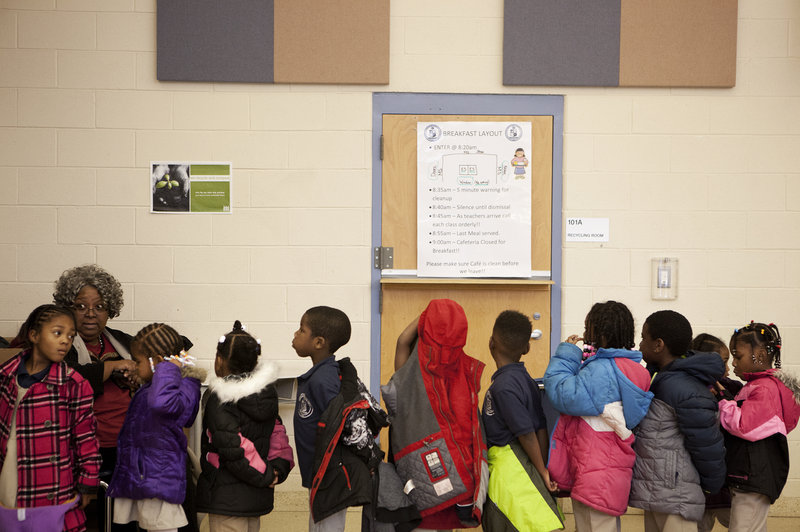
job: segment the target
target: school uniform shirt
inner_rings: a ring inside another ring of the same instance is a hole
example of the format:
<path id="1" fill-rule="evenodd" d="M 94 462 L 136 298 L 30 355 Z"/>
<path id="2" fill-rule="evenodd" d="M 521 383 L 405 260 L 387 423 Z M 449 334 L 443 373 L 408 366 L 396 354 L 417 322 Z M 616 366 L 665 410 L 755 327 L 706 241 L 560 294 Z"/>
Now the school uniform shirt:
<path id="1" fill-rule="evenodd" d="M 47 375 L 39 382 L 33 383 L 24 395 L 16 412 L 18 487 L 16 506 L 21 507 L 50 506 L 67 502 L 77 493 L 91 493 L 97 490 L 100 459 L 95 432 L 95 421 L 92 411 L 92 389 L 88 382 L 62 362 L 51 364 Z M 5 462 L 13 413 L 18 391 L 16 374 L 23 357 L 17 356 L 0 366 L 0 465 Z M 65 530 L 83 530 L 85 526 L 85 513 L 76 506 L 65 515 Z"/>
<path id="2" fill-rule="evenodd" d="M 488 490 L 489 497 L 484 507 L 482 526 L 488 532 L 515 532 L 519 531 L 542 532 L 564 528 L 555 502 L 526 452 L 518 441 L 519 437 L 546 428 L 546 424 L 537 384 L 529 375 L 522 362 L 504 365 L 493 374 L 491 385 L 484 400 L 482 416 L 487 440 L 490 476 Z"/>
<path id="3" fill-rule="evenodd" d="M 488 446 L 504 446 L 520 436 L 545 428 L 545 420 L 537 384 L 530 376 L 522 362 L 502 366 L 492 375 L 492 383 L 486 394 L 483 405 L 482 414 L 487 442 Z"/>
<path id="4" fill-rule="evenodd" d="M 334 357 L 330 356 L 314 366 L 307 372 L 297 378 L 298 385 L 296 405 L 294 415 L 295 446 L 303 487 L 310 488 L 314 473 L 313 468 L 318 421 L 331 400 L 339 394 L 340 388 L 339 366 Z"/>

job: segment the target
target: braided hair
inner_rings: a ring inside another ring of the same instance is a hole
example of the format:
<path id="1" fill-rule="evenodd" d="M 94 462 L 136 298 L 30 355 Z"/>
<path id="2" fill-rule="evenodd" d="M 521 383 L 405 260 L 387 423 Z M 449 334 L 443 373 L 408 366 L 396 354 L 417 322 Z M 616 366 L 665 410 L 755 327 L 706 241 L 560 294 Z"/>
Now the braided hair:
<path id="1" fill-rule="evenodd" d="M 217 347 L 216 356 L 226 361 L 228 368 L 232 374 L 238 375 L 250 372 L 256 367 L 261 351 L 261 347 L 260 342 L 247 332 L 240 321 L 236 320 L 231 331 L 220 338 Z"/>
<path id="2" fill-rule="evenodd" d="M 754 350 L 759 347 L 763 347 L 775 368 L 781 368 L 781 361 L 780 352 L 782 340 L 777 326 L 773 323 L 767 324 L 751 321 L 750 324 L 738 329 L 735 329 L 730 341 L 730 350 L 734 353 L 736 343 L 743 342 L 751 346 Z"/>
<path id="3" fill-rule="evenodd" d="M 603 303 L 595 303 L 591 308 L 585 319 L 586 332 L 584 342 L 599 348 L 606 348 L 631 349 L 635 346 L 634 337 L 634 324 L 633 317 L 629 309 L 621 302 L 611 300 Z M 605 345 L 598 345 L 603 341 Z"/>
<path id="4" fill-rule="evenodd" d="M 44 326 L 53 319 L 58 316 L 67 316 L 75 323 L 75 319 L 73 311 L 68 307 L 61 305 L 49 304 L 45 304 L 37 307 L 31 312 L 26 320 L 22 325 L 16 338 L 12 341 L 11 346 L 20 347 L 27 349 L 32 347 L 29 337 L 31 330 L 39 334 Z"/>
<path id="5" fill-rule="evenodd" d="M 156 356 L 165 357 L 178 355 L 184 348 L 184 344 L 183 339 L 177 331 L 168 325 L 161 323 L 151 323 L 140 330 L 133 339 L 131 343 L 132 349 L 137 349 L 144 357 L 152 357 Z"/>

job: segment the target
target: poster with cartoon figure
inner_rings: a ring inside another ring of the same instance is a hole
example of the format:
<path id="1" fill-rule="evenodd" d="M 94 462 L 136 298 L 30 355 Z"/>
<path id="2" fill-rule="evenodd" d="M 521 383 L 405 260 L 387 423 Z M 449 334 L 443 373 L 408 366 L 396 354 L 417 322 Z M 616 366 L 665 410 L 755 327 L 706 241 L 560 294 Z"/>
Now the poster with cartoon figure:
<path id="1" fill-rule="evenodd" d="M 532 124 L 528 122 L 420 122 L 417 127 L 418 169 L 417 184 L 417 275 L 421 277 L 500 277 L 527 278 L 531 276 L 531 176 L 527 170 L 532 149 Z"/>
<path id="2" fill-rule="evenodd" d="M 516 179 L 524 179 L 526 174 L 526 170 L 525 169 L 528 165 L 528 160 L 525 156 L 525 152 L 522 148 L 518 148 L 515 152 L 515 156 L 511 160 L 511 164 L 514 168 L 514 174 Z"/>
<path id="3" fill-rule="evenodd" d="M 150 183 L 151 213 L 231 213 L 231 195 L 232 163 L 226 162 L 151 162 Z"/>

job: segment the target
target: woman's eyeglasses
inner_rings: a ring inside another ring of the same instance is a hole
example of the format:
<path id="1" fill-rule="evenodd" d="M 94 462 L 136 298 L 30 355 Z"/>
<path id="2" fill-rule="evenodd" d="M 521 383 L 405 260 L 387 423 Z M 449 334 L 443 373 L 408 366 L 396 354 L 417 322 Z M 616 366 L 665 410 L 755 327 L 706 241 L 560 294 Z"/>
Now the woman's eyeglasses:
<path id="1" fill-rule="evenodd" d="M 78 314 L 82 315 L 86 314 L 90 311 L 94 311 L 94 313 L 98 315 L 107 313 L 108 311 L 107 307 L 103 304 L 98 304 L 93 307 L 90 307 L 82 303 L 77 303 L 72 305 L 73 310 Z"/>

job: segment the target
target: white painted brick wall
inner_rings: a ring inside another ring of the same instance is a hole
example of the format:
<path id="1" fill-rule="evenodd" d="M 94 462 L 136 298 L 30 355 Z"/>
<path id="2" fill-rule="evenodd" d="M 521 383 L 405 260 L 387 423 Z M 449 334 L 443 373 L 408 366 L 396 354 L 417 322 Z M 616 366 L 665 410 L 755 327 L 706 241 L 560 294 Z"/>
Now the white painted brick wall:
<path id="1" fill-rule="evenodd" d="M 584 315 L 593 302 L 613 298 L 629 304 L 638 327 L 653 310 L 671 307 L 688 315 L 696 330 L 728 337 L 732 328 L 753 319 L 778 322 L 784 335 L 784 365 L 800 370 L 800 102 L 800 11 L 796 0 L 739 0 L 737 87 L 730 89 L 672 89 L 502 86 L 502 2 L 498 0 L 407 0 L 392 3 L 390 86 L 306 85 L 163 82 L 156 81 L 156 0 L 5 0 L 0 11 L 0 302 L 0 334 L 12 336 L 31 307 L 50 299 L 53 279 L 67 266 L 96 260 L 124 282 L 126 304 L 116 324 L 131 333 L 151 321 L 169 321 L 196 343 L 195 351 L 209 364 L 217 338 L 241 318 L 261 337 L 269 358 L 306 368 L 290 349 L 291 337 L 305 308 L 326 303 L 345 309 L 353 322 L 353 339 L 341 353 L 354 357 L 368 374 L 370 320 L 372 91 L 522 94 L 564 94 L 564 216 L 609 217 L 611 230 L 609 243 L 564 244 L 563 333 L 582 332 Z M 226 160 L 234 164 L 234 214 L 189 216 L 149 214 L 148 169 L 151 160 Z M 650 300 L 650 259 L 656 255 L 680 258 L 679 298 L 671 303 Z M 795 465 L 785 495 L 800 496 L 800 473 Z M 794 463 L 800 462 L 800 432 L 791 436 Z M 435 31 L 440 45 L 422 44 Z"/>

